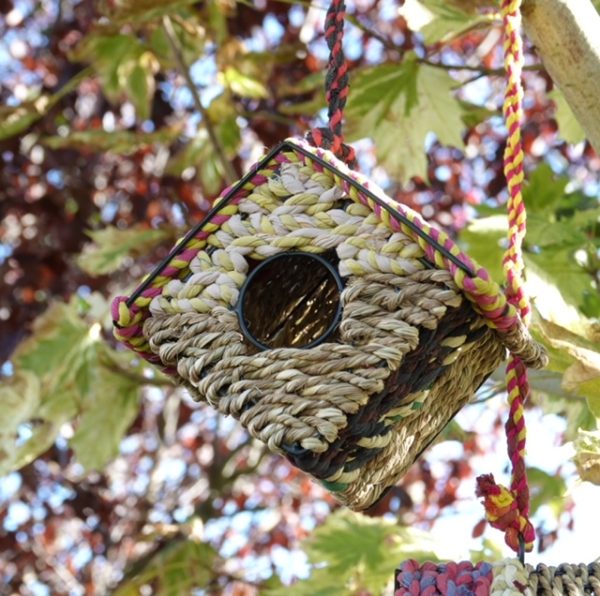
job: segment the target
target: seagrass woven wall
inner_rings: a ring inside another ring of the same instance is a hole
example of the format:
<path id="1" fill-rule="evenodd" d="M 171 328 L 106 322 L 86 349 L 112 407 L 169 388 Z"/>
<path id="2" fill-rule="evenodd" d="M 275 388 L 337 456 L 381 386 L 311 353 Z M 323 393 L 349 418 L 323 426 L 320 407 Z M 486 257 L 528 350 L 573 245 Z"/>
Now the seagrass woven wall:
<path id="1" fill-rule="evenodd" d="M 165 366 L 174 368 L 196 399 L 206 401 L 221 412 L 239 419 L 251 434 L 335 491 L 341 500 L 358 509 L 369 505 L 396 480 L 502 360 L 505 349 L 458 289 L 448 271 L 431 267 L 421 247 L 401 230 L 393 231 L 369 206 L 352 199 L 331 174 L 293 152 L 285 152 L 262 182 L 238 199 L 192 260 L 184 277 L 169 282 L 150 305 L 151 315 L 143 329 L 151 347 Z M 296 346 L 298 334 L 309 329 L 312 340 L 327 326 L 319 307 L 338 300 L 335 288 L 317 275 L 309 261 L 301 271 L 280 269 L 259 288 L 243 312 L 258 334 L 273 340 L 271 329 L 282 329 L 273 349 L 260 350 L 241 333 L 238 305 L 241 290 L 250 272 L 262 261 L 274 255 L 297 253 L 323 255 L 335 266 L 345 284 L 339 296 L 342 311 L 337 332 L 322 343 L 304 350 Z M 286 309 L 286 295 L 299 298 L 294 308 Z"/>
<path id="2" fill-rule="evenodd" d="M 263 160 L 235 186 L 226 191 L 206 222 L 200 225 L 131 299 L 116 298 L 113 307 L 117 336 L 131 348 L 176 377 L 198 399 L 239 420 L 252 435 L 324 484 L 339 500 L 356 510 L 370 507 L 399 478 L 503 359 L 508 348 L 533 367 L 543 363 L 543 351 L 532 339 L 497 285 L 441 232 L 422 221 L 416 213 L 393 202 L 365 178 L 348 169 L 330 153 L 290 139 Z"/>

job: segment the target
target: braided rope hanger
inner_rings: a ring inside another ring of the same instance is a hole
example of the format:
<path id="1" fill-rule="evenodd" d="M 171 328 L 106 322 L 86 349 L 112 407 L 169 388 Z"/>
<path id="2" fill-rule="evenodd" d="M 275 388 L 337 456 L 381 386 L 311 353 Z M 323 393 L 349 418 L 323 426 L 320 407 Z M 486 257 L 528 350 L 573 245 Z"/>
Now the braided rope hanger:
<path id="1" fill-rule="evenodd" d="M 309 143 L 315 146 L 330 150 L 337 157 L 354 169 L 356 165 L 355 152 L 351 146 L 345 144 L 342 132 L 343 114 L 349 91 L 348 68 L 343 49 L 344 23 L 346 9 L 344 0 L 332 0 L 326 13 L 325 26 L 325 38 L 330 51 L 325 84 L 326 98 L 328 106 L 328 123 L 327 127 L 314 128 L 309 131 L 306 137 Z"/>
<path id="2" fill-rule="evenodd" d="M 503 109 L 508 135 L 504 155 L 504 172 L 509 192 L 508 207 L 508 246 L 503 258 L 503 267 L 506 280 L 506 293 L 509 304 L 514 305 L 525 325 L 529 325 L 531 317 L 530 305 L 524 289 L 524 268 L 522 245 L 526 230 L 526 211 L 522 195 L 524 153 L 521 141 L 521 134 L 523 89 L 521 80 L 523 64 L 522 40 L 520 32 L 521 23 L 520 0 L 503 0 L 501 8 L 504 32 L 504 63 L 507 79 Z M 505 532 L 505 542 L 523 558 L 523 551 L 532 551 L 535 531 L 529 519 L 529 490 L 525 462 L 526 430 L 523 405 L 530 392 L 525 364 L 517 355 L 510 354 L 506 372 L 509 415 L 505 426 L 508 452 L 512 470 L 510 488 L 496 484 L 492 475 L 483 475 L 478 478 L 477 495 L 483 497 L 486 516 L 491 525 Z"/>

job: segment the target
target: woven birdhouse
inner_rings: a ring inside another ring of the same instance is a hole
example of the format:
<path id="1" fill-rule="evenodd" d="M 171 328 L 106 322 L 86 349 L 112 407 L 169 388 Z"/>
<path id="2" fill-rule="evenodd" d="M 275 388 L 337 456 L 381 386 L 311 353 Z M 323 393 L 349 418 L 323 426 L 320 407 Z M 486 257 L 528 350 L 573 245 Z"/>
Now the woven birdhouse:
<path id="1" fill-rule="evenodd" d="M 225 190 L 208 217 L 187 235 L 130 299 L 118 298 L 113 305 L 117 338 L 176 378 L 195 398 L 240 421 L 250 434 L 327 487 L 343 503 L 356 510 L 368 508 L 402 475 L 510 351 L 531 367 L 543 364 L 543 354 L 497 285 L 441 231 L 425 223 L 418 214 L 392 200 L 371 182 L 350 169 L 330 152 L 290 139 L 273 150 L 236 184 Z"/>

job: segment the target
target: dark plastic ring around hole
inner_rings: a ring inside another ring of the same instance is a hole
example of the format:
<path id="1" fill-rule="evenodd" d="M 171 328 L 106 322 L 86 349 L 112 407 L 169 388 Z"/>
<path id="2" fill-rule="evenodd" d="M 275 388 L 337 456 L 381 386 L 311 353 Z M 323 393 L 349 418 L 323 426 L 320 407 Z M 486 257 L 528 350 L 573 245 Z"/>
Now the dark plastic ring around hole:
<path id="1" fill-rule="evenodd" d="M 294 258 L 306 260 L 309 267 L 311 261 L 315 261 L 319 266 L 324 268 L 336 284 L 338 295 L 337 306 L 330 323 L 323 333 L 308 343 L 297 347 L 304 349 L 312 348 L 327 339 L 338 327 L 342 314 L 342 307 L 340 295 L 344 288 L 344 283 L 336 268 L 331 262 L 319 255 L 297 251 L 289 251 L 272 256 L 266 259 L 253 269 L 243 284 L 235 310 L 237 315 L 242 333 L 253 345 L 262 350 L 275 349 L 257 338 L 250 329 L 244 313 L 245 302 L 254 279 L 263 271 L 277 260 Z"/>

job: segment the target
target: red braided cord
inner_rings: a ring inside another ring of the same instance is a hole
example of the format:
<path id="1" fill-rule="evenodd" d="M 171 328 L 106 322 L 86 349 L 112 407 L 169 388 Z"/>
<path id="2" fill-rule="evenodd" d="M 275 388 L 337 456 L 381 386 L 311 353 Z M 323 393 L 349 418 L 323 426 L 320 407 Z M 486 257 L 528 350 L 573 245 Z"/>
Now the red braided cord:
<path id="1" fill-rule="evenodd" d="M 521 0 L 502 0 L 502 13 L 505 36 L 504 40 L 505 68 L 508 80 L 503 108 L 504 117 L 508 131 L 506 148 L 504 154 L 504 170 L 509 193 L 507 208 L 509 225 L 508 246 L 503 259 L 503 266 L 507 283 L 506 293 L 508 301 L 515 306 L 525 324 L 530 321 L 530 306 L 524 290 L 522 245 L 526 230 L 526 212 L 521 192 L 524 154 L 521 141 L 522 104 L 523 92 L 521 81 L 523 61 L 522 44 L 520 33 L 520 10 Z M 526 440 L 526 431 L 523 405 L 529 394 L 527 370 L 520 358 L 511 354 L 507 367 L 507 391 L 510 408 L 506 428 L 508 453 L 512 468 L 510 490 L 496 484 L 492 476 L 488 475 L 478 478 L 478 495 L 483 496 L 486 515 L 492 525 L 504 531 L 507 544 L 516 551 L 520 550 L 519 538 L 523 539 L 525 551 L 532 550 L 535 532 L 529 518 L 529 490 L 524 459 Z"/>
<path id="2" fill-rule="evenodd" d="M 348 68 L 343 49 L 344 20 L 345 16 L 345 0 L 332 0 L 326 15 L 325 26 L 325 38 L 330 51 L 325 86 L 328 109 L 328 127 L 311 129 L 307 135 L 307 140 L 313 145 L 331 150 L 338 158 L 343 160 L 351 167 L 355 167 L 355 154 L 354 149 L 344 143 L 342 128 L 345 106 L 349 92 L 348 73 Z"/>

